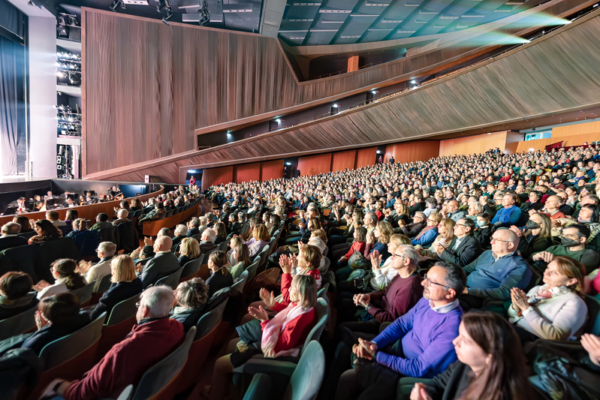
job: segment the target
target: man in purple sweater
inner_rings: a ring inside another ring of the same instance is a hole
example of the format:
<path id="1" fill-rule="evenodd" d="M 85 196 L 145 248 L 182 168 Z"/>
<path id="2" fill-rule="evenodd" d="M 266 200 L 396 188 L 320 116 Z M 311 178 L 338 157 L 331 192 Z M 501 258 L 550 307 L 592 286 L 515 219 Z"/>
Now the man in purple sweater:
<path id="1" fill-rule="evenodd" d="M 463 312 L 456 297 L 463 291 L 466 284 L 466 277 L 461 268 L 438 261 L 428 272 L 423 282 L 424 290 L 423 298 L 406 314 L 395 321 L 370 342 L 359 338 L 359 344 L 354 346 L 353 351 L 358 358 L 354 368 L 343 373 L 338 382 L 336 400 L 363 399 L 373 399 L 382 400 L 395 398 L 397 382 L 403 376 L 423 378 L 431 378 L 442 372 L 457 359 L 452 342 L 457 335 Z M 395 349 L 393 345 L 400 340 L 400 349 Z M 367 362 L 359 359 L 376 360 L 376 362 Z"/>

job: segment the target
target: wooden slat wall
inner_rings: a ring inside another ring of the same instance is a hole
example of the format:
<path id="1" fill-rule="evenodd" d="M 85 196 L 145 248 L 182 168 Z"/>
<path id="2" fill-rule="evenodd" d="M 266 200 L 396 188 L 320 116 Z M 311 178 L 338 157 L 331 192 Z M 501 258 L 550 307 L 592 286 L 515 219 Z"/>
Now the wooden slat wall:
<path id="1" fill-rule="evenodd" d="M 479 153 L 483 153 L 491 149 L 498 147 L 500 151 L 504 152 L 507 140 L 507 134 L 506 130 L 501 132 L 495 132 L 488 134 L 450 139 L 440 141 L 439 152 L 439 156 L 466 155 Z"/>
<path id="2" fill-rule="evenodd" d="M 552 129 L 552 138 L 562 138 L 568 136 L 587 134 L 593 134 L 600 133 L 600 121 L 594 121 L 594 122 L 558 127 Z"/>
<path id="3" fill-rule="evenodd" d="M 331 172 L 335 172 L 342 171 L 348 169 L 354 169 L 356 160 L 356 150 L 348 150 L 350 151 L 339 152 L 333 153 Z"/>
<path id="4" fill-rule="evenodd" d="M 233 175 L 233 182 L 237 183 L 253 181 L 260 181 L 261 177 L 261 163 L 254 163 L 250 164 L 238 165 L 234 166 Z"/>
<path id="5" fill-rule="evenodd" d="M 356 163 L 355 167 L 356 169 L 368 166 L 372 166 L 376 163 L 377 153 L 377 147 L 372 147 L 370 148 L 362 148 L 357 151 Z"/>
<path id="6" fill-rule="evenodd" d="M 406 163 L 404 162 L 425 161 L 438 156 L 439 154 L 440 141 L 434 140 L 428 141 L 418 141 L 395 144 L 386 146 L 385 161 L 387 162 L 393 154 L 395 162 Z"/>
<path id="7" fill-rule="evenodd" d="M 169 160 L 159 160 L 136 166 L 134 171 L 102 177 L 121 181 L 134 177 L 139 181 L 144 174 L 158 175 L 166 182 L 179 182 L 179 172 L 170 172 L 177 169 L 200 168 L 261 161 L 299 155 L 355 148 L 413 140 L 430 136 L 461 132 L 471 129 L 521 121 L 542 115 L 567 112 L 600 105 L 600 40 L 600 20 L 595 12 L 543 37 L 470 69 L 389 99 L 308 124 L 247 139 L 203 151 L 194 152 Z"/>
<path id="8" fill-rule="evenodd" d="M 203 190 L 213 185 L 217 185 L 225 183 L 229 183 L 233 181 L 233 166 L 229 166 L 227 167 L 223 167 L 210 169 L 206 169 L 203 174 L 202 179 L 202 188 Z"/>
<path id="9" fill-rule="evenodd" d="M 323 173 L 327 173 L 331 171 L 332 155 L 331 153 L 324 153 L 326 154 L 321 154 L 303 157 L 299 157 L 297 169 L 300 171 L 300 176 L 308 176 L 317 175 Z"/>
<path id="10" fill-rule="evenodd" d="M 261 162 L 261 182 L 262 182 L 274 179 L 278 179 L 283 178 L 283 172 L 284 160 L 271 160 L 273 161 Z"/>

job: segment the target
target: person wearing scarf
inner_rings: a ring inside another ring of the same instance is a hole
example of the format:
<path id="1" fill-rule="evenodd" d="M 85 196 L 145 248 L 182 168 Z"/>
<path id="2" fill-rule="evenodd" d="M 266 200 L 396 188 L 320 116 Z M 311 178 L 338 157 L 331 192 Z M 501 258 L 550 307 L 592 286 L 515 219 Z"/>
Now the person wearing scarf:
<path id="1" fill-rule="evenodd" d="M 317 301 L 317 285 L 313 277 L 308 275 L 298 275 L 293 278 L 289 292 L 290 304 L 271 319 L 263 306 L 255 307 L 250 305 L 249 313 L 260 322 L 262 333 L 260 340 L 260 349 L 266 358 L 273 358 L 283 356 L 298 356 L 307 337 L 316 322 L 316 313 L 314 307 Z M 242 349 L 250 343 L 242 343 L 242 347 L 238 347 L 239 337 L 228 344 L 228 354 L 218 359 L 214 368 L 211 387 L 204 388 L 208 395 L 209 400 L 219 400 L 227 397 L 227 393 L 229 386 L 229 381 L 234 369 L 232 354 L 236 348 Z"/>

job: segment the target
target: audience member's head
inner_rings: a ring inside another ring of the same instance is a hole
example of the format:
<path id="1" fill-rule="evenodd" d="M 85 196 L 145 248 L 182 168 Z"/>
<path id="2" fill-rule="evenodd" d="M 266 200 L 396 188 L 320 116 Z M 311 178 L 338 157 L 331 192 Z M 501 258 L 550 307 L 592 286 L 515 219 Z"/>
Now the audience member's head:
<path id="1" fill-rule="evenodd" d="M 6 297 L 7 300 L 15 300 L 24 297 L 32 290 L 33 284 L 32 278 L 27 273 L 16 271 L 9 271 L 0 277 L 0 295 Z"/>
<path id="2" fill-rule="evenodd" d="M 209 292 L 208 287 L 202 278 L 197 277 L 190 280 L 186 281 L 180 283 L 175 290 L 175 297 L 178 306 L 191 309 L 199 309 L 204 307 L 208 300 L 208 296 Z"/>
<path id="3" fill-rule="evenodd" d="M 112 259 L 111 264 L 111 282 L 115 283 L 122 282 L 130 282 L 137 278 L 134 264 L 134 260 L 128 255 L 121 255 Z"/>
<path id="4" fill-rule="evenodd" d="M 193 238 L 185 238 L 181 241 L 180 250 L 180 255 L 189 257 L 191 259 L 196 259 L 200 256 L 201 252 L 199 244 L 197 240 Z"/>
<path id="5" fill-rule="evenodd" d="M 156 238 L 156 240 L 153 247 L 155 253 L 162 252 L 167 252 L 171 250 L 172 246 L 172 240 L 170 237 L 166 236 L 161 236 Z"/>
<path id="6" fill-rule="evenodd" d="M 498 229 L 493 233 L 491 240 L 491 249 L 494 254 L 498 257 L 504 256 L 514 252 L 518 249 L 519 237 L 515 233 L 508 229 Z"/>
<path id="7" fill-rule="evenodd" d="M 99 222 L 104 222 L 108 221 L 109 218 L 108 214 L 104 213 L 99 213 L 96 218 L 96 221 Z"/>
<path id="8" fill-rule="evenodd" d="M 185 237 L 188 231 L 188 227 L 184 224 L 180 224 L 175 227 L 174 235 L 177 237 Z"/>
<path id="9" fill-rule="evenodd" d="M 38 306 L 38 309 L 41 317 L 50 325 L 67 325 L 80 311 L 80 303 L 78 298 L 74 295 L 68 292 L 47 297 L 41 300 Z"/>
<path id="10" fill-rule="evenodd" d="M 423 297 L 436 305 L 442 305 L 447 304 L 455 300 L 463 291 L 466 286 L 466 276 L 463 269 L 453 264 L 448 264 L 442 261 L 438 261 L 428 270 L 423 283 L 424 288 Z"/>
<path id="11" fill-rule="evenodd" d="M 155 318 L 163 318 L 168 316 L 175 299 L 174 291 L 167 286 L 155 286 L 147 289 L 141 294 L 136 316 L 137 323 L 139 323 L 146 319 Z"/>
<path id="12" fill-rule="evenodd" d="M 104 241 L 99 244 L 97 250 L 97 254 L 99 258 L 104 259 L 108 259 L 114 256 L 117 250 L 117 245 L 109 241 Z"/>
<path id="13" fill-rule="evenodd" d="M 20 233 L 21 229 L 21 225 L 18 224 L 14 222 L 9 222 L 5 224 L 4 224 L 1 229 L 1 236 L 16 235 Z"/>
<path id="14" fill-rule="evenodd" d="M 19 224 L 21 228 L 20 232 L 22 233 L 31 231 L 33 229 L 31 225 L 30 220 L 25 216 L 18 216 L 14 217 L 12 222 Z"/>

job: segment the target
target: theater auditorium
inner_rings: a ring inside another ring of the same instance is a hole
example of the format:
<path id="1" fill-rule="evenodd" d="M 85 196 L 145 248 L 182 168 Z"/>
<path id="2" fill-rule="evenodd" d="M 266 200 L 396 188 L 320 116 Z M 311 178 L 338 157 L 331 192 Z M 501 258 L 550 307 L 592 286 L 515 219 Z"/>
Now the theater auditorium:
<path id="1" fill-rule="evenodd" d="M 249 0 L 0 0 L 0 400 L 600 400 L 600 6 L 596 0 Z"/>

